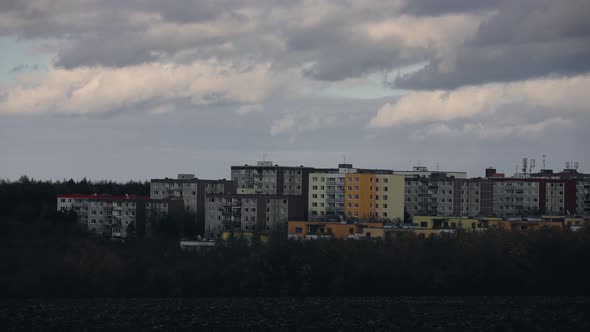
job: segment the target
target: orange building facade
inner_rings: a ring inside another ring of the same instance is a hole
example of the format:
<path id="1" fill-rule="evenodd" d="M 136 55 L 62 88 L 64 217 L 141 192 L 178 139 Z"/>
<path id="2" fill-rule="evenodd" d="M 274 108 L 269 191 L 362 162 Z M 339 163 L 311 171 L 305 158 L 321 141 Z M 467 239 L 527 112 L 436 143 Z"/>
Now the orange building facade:
<path id="1" fill-rule="evenodd" d="M 403 176 L 390 174 L 372 173 L 352 173 L 345 175 L 345 202 L 344 200 L 345 215 L 347 218 L 371 221 L 401 219 L 403 220 L 404 212 L 404 181 Z"/>

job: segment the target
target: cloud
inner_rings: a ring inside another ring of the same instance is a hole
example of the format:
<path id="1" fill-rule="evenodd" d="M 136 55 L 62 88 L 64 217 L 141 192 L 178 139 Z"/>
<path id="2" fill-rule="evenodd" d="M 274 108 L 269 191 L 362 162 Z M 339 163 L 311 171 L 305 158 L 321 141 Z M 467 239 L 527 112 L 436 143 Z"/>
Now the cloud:
<path id="1" fill-rule="evenodd" d="M 590 75 L 581 75 L 569 78 L 553 78 L 532 80 L 502 84 L 498 83 L 479 86 L 471 86 L 449 91 L 443 90 L 411 92 L 393 103 L 388 103 L 381 107 L 369 123 L 369 127 L 376 128 L 387 128 L 416 123 L 429 123 L 441 121 L 449 121 L 457 119 L 467 119 L 482 114 L 491 114 L 503 108 L 510 108 L 516 111 L 520 108 L 535 108 L 560 113 L 572 111 L 589 112 L 588 106 L 590 102 L 590 95 L 585 91 L 590 91 Z"/>
<path id="2" fill-rule="evenodd" d="M 247 104 L 241 106 L 236 110 L 236 114 L 241 115 L 246 115 L 252 113 L 259 113 L 264 111 L 264 109 L 263 105 L 259 104 Z"/>
<path id="3" fill-rule="evenodd" d="M 95 67 L 83 67 L 72 69 L 50 67 L 47 73 L 22 75 L 18 83 L 0 90 L 0 113 L 32 113 L 51 112 L 73 114 L 99 113 L 127 109 L 147 103 L 171 103 L 181 100 L 188 100 L 195 105 L 204 105 L 222 102 L 239 103 L 256 103 L 265 97 L 271 87 L 270 82 L 270 65 L 264 64 L 255 65 L 243 68 L 214 60 L 194 62 L 188 65 L 181 65 L 166 63 L 151 63 L 119 68 Z"/>
<path id="4" fill-rule="evenodd" d="M 273 121 L 271 126 L 270 133 L 273 136 L 284 134 L 289 134 L 293 137 L 302 133 L 315 131 L 328 128 L 334 126 L 338 120 L 338 115 L 334 114 L 324 114 L 310 111 L 297 112 L 299 113 L 289 112 L 284 113 L 281 117 Z"/>
<path id="5" fill-rule="evenodd" d="M 573 120 L 556 117 L 537 122 L 529 123 L 522 123 L 510 125 L 506 125 L 491 123 L 483 123 L 479 122 L 473 123 L 467 123 L 462 126 L 456 127 L 450 126 L 444 123 L 429 125 L 425 129 L 414 132 L 411 137 L 420 141 L 430 138 L 445 137 L 475 137 L 483 139 L 523 138 L 530 139 L 536 139 L 542 135 L 545 131 L 551 128 L 565 128 L 573 125 Z"/>
<path id="6" fill-rule="evenodd" d="M 271 135 L 277 135 L 282 134 L 288 132 L 294 128 L 296 124 L 295 118 L 295 114 L 289 113 L 288 113 L 283 116 L 277 120 L 273 121 L 270 132 Z"/>
<path id="7" fill-rule="evenodd" d="M 590 12 L 590 2 L 583 0 L 557 1 L 549 0 L 523 0 L 519 1 L 494 1 L 486 2 L 486 7 L 493 9 L 495 14 L 489 16 L 481 23 L 472 39 L 459 45 L 451 52 L 431 56 L 428 66 L 417 72 L 402 76 L 393 82 L 393 86 L 404 89 L 450 89 L 466 85 L 515 81 L 552 75 L 574 75 L 590 71 L 590 24 L 585 13 Z M 464 1 L 454 1 L 460 7 L 470 8 Z M 430 2 L 421 0 L 418 3 L 431 5 L 431 9 L 437 7 Z"/>

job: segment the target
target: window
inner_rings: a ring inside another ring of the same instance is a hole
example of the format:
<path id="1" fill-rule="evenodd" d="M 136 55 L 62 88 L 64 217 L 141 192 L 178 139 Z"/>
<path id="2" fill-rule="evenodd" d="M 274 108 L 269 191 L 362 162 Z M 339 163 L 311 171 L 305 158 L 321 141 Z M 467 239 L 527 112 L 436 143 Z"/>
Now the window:
<path id="1" fill-rule="evenodd" d="M 359 186 L 355 186 L 354 189 L 356 191 L 360 190 L 359 189 Z"/>
<path id="2" fill-rule="evenodd" d="M 388 191 L 388 187 L 384 187 L 384 191 Z"/>
<path id="3" fill-rule="evenodd" d="M 383 181 L 384 183 L 388 183 L 388 178 L 384 178 Z"/>
<path id="4" fill-rule="evenodd" d="M 383 208 L 386 209 L 388 208 L 388 205 L 387 204 L 383 204 Z"/>
<path id="5" fill-rule="evenodd" d="M 318 186 L 314 185 L 312 188 L 312 190 L 318 190 Z"/>
<path id="6" fill-rule="evenodd" d="M 359 177 L 355 177 L 355 182 L 359 182 L 360 178 L 359 180 Z"/>
<path id="7" fill-rule="evenodd" d="M 355 194 L 354 197 L 355 199 L 359 199 L 359 195 L 357 194 Z"/>
<path id="8" fill-rule="evenodd" d="M 387 195 L 383 195 L 383 200 L 388 200 L 388 196 Z"/>
<path id="9" fill-rule="evenodd" d="M 317 182 L 318 178 L 316 177 L 312 177 L 312 181 L 315 182 Z"/>
<path id="10" fill-rule="evenodd" d="M 302 228 L 300 227 L 296 227 L 295 229 L 295 233 L 302 233 Z"/>
<path id="11" fill-rule="evenodd" d="M 312 194 L 312 198 L 316 198 L 319 196 L 316 194 Z"/>
<path id="12" fill-rule="evenodd" d="M 312 202 L 312 207 L 317 207 L 317 202 Z"/>

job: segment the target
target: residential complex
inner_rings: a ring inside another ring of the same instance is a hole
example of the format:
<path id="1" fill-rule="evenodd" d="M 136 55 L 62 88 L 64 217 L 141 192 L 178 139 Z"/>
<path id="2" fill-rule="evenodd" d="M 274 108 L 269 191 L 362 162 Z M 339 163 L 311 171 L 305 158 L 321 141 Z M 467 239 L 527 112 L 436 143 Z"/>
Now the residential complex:
<path id="1" fill-rule="evenodd" d="M 164 200 L 150 200 L 149 197 L 128 195 L 124 196 L 102 195 L 57 195 L 57 209 L 60 211 L 74 211 L 77 216 L 78 222 L 82 225 L 90 232 L 111 237 L 127 237 L 129 231 L 133 230 L 137 234 L 144 234 L 149 228 L 148 220 L 157 220 L 171 216 L 177 216 L 182 213 L 183 209 L 182 201 Z"/>
<path id="2" fill-rule="evenodd" d="M 209 238 L 218 238 L 223 232 L 268 232 L 277 226 L 284 226 L 289 221 L 319 223 L 335 224 L 348 223 L 416 224 L 427 233 L 436 227 L 422 227 L 419 218 L 442 218 L 452 230 L 458 222 L 452 218 L 465 218 L 477 220 L 475 228 L 479 228 L 484 218 L 525 218 L 531 216 L 555 216 L 590 215 L 590 175 L 579 173 L 574 168 L 555 173 L 550 170 L 542 170 L 538 173 L 519 173 L 513 177 L 508 177 L 492 168 L 485 169 L 485 177 L 468 178 L 465 172 L 449 171 L 430 171 L 425 167 L 415 167 L 410 171 L 354 168 L 352 164 L 339 164 L 337 168 L 316 168 L 300 166 L 280 166 L 268 161 L 257 162 L 257 165 L 231 166 L 231 180 L 207 180 L 196 178 L 194 174 L 179 174 L 177 178 L 152 179 L 150 186 L 150 197 L 94 195 L 58 195 L 58 210 L 74 210 L 78 215 L 79 221 L 87 226 L 90 231 L 124 237 L 131 224 L 136 232 L 150 233 L 145 221 L 172 215 L 180 219 L 187 213 L 194 216 L 198 233 Z M 339 226 L 330 227 L 334 233 Z M 358 229 L 352 233 L 360 234 Z"/>

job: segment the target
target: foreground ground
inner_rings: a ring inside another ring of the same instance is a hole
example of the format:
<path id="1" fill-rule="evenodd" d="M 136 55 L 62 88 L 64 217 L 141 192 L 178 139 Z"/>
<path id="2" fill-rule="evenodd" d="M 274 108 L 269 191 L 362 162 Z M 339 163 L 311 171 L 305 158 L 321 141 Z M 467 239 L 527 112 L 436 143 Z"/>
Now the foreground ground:
<path id="1" fill-rule="evenodd" d="M 6 300 L 0 301 L 0 319 L 3 331 L 102 331 L 109 330 L 126 331 L 249 330 L 326 330 L 415 331 L 419 330 L 448 331 L 590 331 L 590 298 L 538 297 L 431 297 L 361 298 L 347 297 L 343 298 L 246 298 L 156 299 Z"/>

